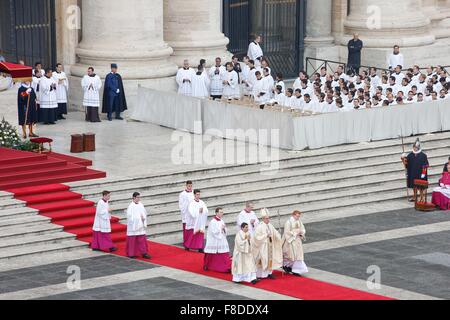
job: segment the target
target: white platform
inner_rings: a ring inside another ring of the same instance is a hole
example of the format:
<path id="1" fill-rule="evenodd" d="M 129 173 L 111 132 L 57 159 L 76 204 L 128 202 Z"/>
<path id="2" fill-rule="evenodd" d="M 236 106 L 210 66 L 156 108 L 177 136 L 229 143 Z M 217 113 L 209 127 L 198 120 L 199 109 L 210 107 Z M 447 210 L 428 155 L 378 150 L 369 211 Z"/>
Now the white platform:
<path id="1" fill-rule="evenodd" d="M 428 102 L 420 104 L 416 104 L 369 109 L 349 112 L 341 112 L 309 116 L 303 116 L 297 117 L 289 112 L 279 112 L 208 100 L 202 100 L 140 87 L 138 91 L 138 105 L 130 117 L 135 120 L 142 121 L 199 134 L 203 134 L 259 144 L 279 148 L 293 150 L 316 149 L 344 144 L 377 141 L 415 135 L 446 131 L 450 130 L 450 100 Z"/>

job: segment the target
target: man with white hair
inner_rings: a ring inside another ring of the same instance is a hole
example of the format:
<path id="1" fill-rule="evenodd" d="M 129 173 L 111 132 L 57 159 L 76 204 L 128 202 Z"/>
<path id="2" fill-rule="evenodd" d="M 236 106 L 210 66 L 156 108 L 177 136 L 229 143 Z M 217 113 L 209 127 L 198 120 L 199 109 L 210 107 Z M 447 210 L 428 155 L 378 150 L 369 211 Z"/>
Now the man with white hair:
<path id="1" fill-rule="evenodd" d="M 179 69 L 176 76 L 176 80 L 178 85 L 178 93 L 182 95 L 188 96 L 192 96 L 192 82 L 193 78 L 195 75 L 195 71 L 191 68 L 190 67 L 189 61 L 186 59 L 184 62 L 183 68 Z"/>
<path id="2" fill-rule="evenodd" d="M 255 260 L 257 271 L 257 278 L 262 279 L 266 278 L 275 279 L 272 273 L 273 271 L 282 267 L 283 260 L 282 247 L 282 239 L 280 234 L 270 222 L 270 212 L 265 208 L 261 210 L 260 217 L 263 222 L 258 225 L 252 238 L 251 241 L 252 252 Z"/>

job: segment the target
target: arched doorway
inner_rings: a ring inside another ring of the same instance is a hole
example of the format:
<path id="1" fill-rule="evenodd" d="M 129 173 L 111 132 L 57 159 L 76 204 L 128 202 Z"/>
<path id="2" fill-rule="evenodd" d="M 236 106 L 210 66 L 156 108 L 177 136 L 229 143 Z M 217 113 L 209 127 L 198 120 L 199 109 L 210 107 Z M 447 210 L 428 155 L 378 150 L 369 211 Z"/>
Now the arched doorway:
<path id="1" fill-rule="evenodd" d="M 27 65 L 32 65 L 38 61 L 42 62 L 45 69 L 49 66 L 54 67 L 56 56 L 56 39 L 55 16 L 55 0 L 0 0 L 0 48 L 2 49 L 4 57 L 9 61 L 16 62 L 23 59 Z"/>

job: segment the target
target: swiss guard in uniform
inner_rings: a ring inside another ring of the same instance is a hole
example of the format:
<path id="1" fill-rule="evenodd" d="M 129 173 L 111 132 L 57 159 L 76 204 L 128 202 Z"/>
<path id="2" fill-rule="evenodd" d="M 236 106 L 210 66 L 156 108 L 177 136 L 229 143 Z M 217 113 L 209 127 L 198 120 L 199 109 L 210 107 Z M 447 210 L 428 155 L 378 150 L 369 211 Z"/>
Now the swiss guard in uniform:
<path id="1" fill-rule="evenodd" d="M 26 128 L 28 125 L 29 131 L 29 138 L 39 137 L 33 133 L 33 126 L 37 121 L 37 114 L 36 93 L 32 87 L 29 81 L 23 82 L 18 91 L 18 116 L 19 124 L 22 128 L 23 134 L 22 136 L 25 140 L 27 137 L 27 132 Z"/>
<path id="2" fill-rule="evenodd" d="M 117 64 L 111 64 L 111 72 L 106 76 L 104 89 L 102 113 L 106 113 L 109 121 L 112 121 L 112 114 L 115 113 L 115 118 L 118 120 L 124 120 L 119 114 L 127 109 L 127 104 L 124 89 L 122 78 L 117 72 L 118 67 Z"/>
<path id="3" fill-rule="evenodd" d="M 422 151 L 420 141 L 418 138 L 413 146 L 413 150 L 411 153 L 402 155 L 402 159 L 404 164 L 407 170 L 407 187 L 410 189 L 414 189 L 414 180 L 421 180 L 428 181 L 428 177 L 427 172 L 429 165 L 428 159 L 426 154 Z M 409 199 L 410 202 L 415 202 L 417 194 L 414 194 L 413 198 Z"/>

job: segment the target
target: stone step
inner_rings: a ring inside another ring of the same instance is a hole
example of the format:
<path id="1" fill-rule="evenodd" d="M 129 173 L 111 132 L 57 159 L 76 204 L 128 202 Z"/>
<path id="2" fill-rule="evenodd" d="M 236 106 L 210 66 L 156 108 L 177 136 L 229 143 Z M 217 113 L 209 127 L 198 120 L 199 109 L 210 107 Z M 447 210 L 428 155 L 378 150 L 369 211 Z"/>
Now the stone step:
<path id="1" fill-rule="evenodd" d="M 188 179 L 195 180 L 195 177 L 200 176 L 204 178 L 205 173 L 212 174 L 211 178 L 227 176 L 226 172 L 232 171 L 233 175 L 240 173 L 248 174 L 249 172 L 260 173 L 261 168 L 261 164 L 251 164 L 253 165 L 231 166 L 211 169 L 211 168 L 179 173 L 154 175 L 146 177 L 118 179 L 114 181 L 106 179 L 92 181 L 88 181 L 69 183 L 73 190 L 82 190 L 88 188 L 108 188 L 110 189 L 119 184 L 123 184 L 130 183 L 134 185 L 138 184 L 143 181 L 147 183 L 151 180 L 151 184 L 156 186 L 162 183 L 165 184 L 169 181 L 176 179 L 177 183 L 183 182 Z M 324 163 L 334 163 L 338 162 L 359 159 L 367 159 L 383 155 L 389 155 L 395 157 L 395 161 L 398 161 L 402 151 L 400 142 L 388 144 L 392 150 L 376 150 L 377 147 L 366 147 L 360 150 L 356 150 L 354 154 L 343 152 L 346 150 L 335 151 L 328 154 L 325 150 L 321 153 L 315 153 L 315 157 L 306 156 L 303 152 L 299 152 L 302 156 L 294 157 L 280 160 L 281 163 L 290 163 L 285 166 L 280 166 L 286 168 L 294 164 L 302 166 L 309 165 L 317 166 L 321 164 L 322 158 L 328 158 Z M 448 140 L 450 135 L 446 134 L 444 137 L 434 138 L 428 146 L 427 144 L 426 152 L 438 148 L 449 148 Z M 375 150 L 376 152 L 367 153 L 367 150 Z M 333 155 L 339 154 L 338 159 Z M 413 139 L 410 139 L 412 144 Z"/>
<path id="2" fill-rule="evenodd" d="M 25 256 L 29 257 L 30 259 L 34 256 L 39 255 L 44 253 L 55 252 L 65 252 L 85 247 L 86 249 L 88 246 L 88 244 L 75 240 L 64 240 L 59 243 L 43 244 L 30 244 L 27 246 L 23 246 L 11 248 L 7 250 L 0 250 L 0 260 L 5 260 Z"/>
<path id="3" fill-rule="evenodd" d="M 2 228 L 0 228 L 0 241 L 3 241 L 7 239 L 17 238 L 21 238 L 27 235 L 42 235 L 46 234 L 62 232 L 64 227 L 48 223 L 36 225 L 32 223 L 30 224 L 25 224 L 18 228 L 18 226 L 13 226 Z"/>
<path id="4" fill-rule="evenodd" d="M 307 213 L 311 211 L 326 210 L 336 208 L 343 208 L 356 205 L 360 205 L 366 203 L 375 203 L 388 200 L 403 199 L 406 197 L 406 193 L 401 189 L 395 189 L 390 192 L 372 192 L 371 188 L 353 195 L 337 194 L 331 198 L 323 195 L 316 196 L 315 199 L 298 199 L 298 197 L 291 197 L 279 202 L 279 199 L 267 200 L 262 203 L 255 201 L 255 212 L 257 212 L 263 207 L 267 207 L 275 216 L 276 212 L 272 210 L 280 210 L 280 215 L 287 217 L 291 214 L 292 210 L 285 210 L 286 207 L 299 209 L 303 212 Z M 153 236 L 175 232 L 179 232 L 181 221 L 179 216 L 173 215 L 173 219 L 166 223 L 160 225 L 150 214 L 149 221 L 149 234 Z M 235 224 L 238 213 L 242 210 L 243 206 L 238 204 L 227 206 L 217 205 L 223 207 L 227 215 L 224 219 L 226 223 L 231 225 Z M 210 212 L 209 216 L 212 218 L 214 206 L 209 207 Z M 126 217 L 122 217 L 122 224 L 126 221 Z"/>
<path id="5" fill-rule="evenodd" d="M 13 218 L 5 219 L 0 219 L 0 229 L 9 227 L 14 226 L 19 226 L 32 224 L 35 225 L 42 224 L 46 224 L 50 222 L 50 219 L 40 215 L 37 215 L 33 216 L 17 216 Z"/>
<path id="6" fill-rule="evenodd" d="M 336 203 L 331 198 L 327 207 L 318 208 L 314 206 L 305 205 L 300 208 L 305 217 L 301 218 L 307 227 L 308 223 L 348 217 L 381 212 L 386 211 L 386 207 L 390 210 L 404 209 L 413 207 L 412 203 L 408 203 L 402 195 L 394 195 L 394 196 L 379 198 L 380 201 L 374 202 L 370 199 L 361 198 L 358 203 L 354 202 L 352 204 L 340 202 Z M 151 225 L 148 230 L 148 237 L 151 241 L 173 245 L 182 243 L 181 221 L 179 221 L 178 228 L 174 228 L 170 233 L 159 233 L 153 234 L 154 230 Z M 299 209 L 298 205 L 289 205 L 287 206 L 281 206 L 269 209 L 272 215 L 272 222 L 277 229 L 279 226 L 279 219 L 276 211 L 280 209 L 281 225 L 290 217 L 290 213 Z M 236 216 L 232 214 L 231 222 L 227 222 L 228 234 L 234 236 L 237 232 L 236 220 Z M 227 215 L 231 215 L 227 211 Z M 344 206 L 339 206 L 340 203 Z M 287 212 L 289 214 L 282 214 Z M 225 217 L 228 221 L 227 216 Z"/>
<path id="7" fill-rule="evenodd" d="M 356 191 L 370 187 L 380 193 L 387 188 L 387 183 L 395 183 L 395 189 L 404 188 L 405 184 L 405 178 L 401 176 L 386 174 L 380 174 L 364 177 L 342 179 L 333 183 L 323 182 L 296 185 L 282 188 L 278 187 L 264 189 L 265 185 L 262 185 L 260 189 L 251 189 L 239 188 L 227 190 L 225 188 L 215 193 L 211 193 L 205 190 L 203 200 L 210 206 L 228 206 L 231 204 L 238 204 L 243 207 L 244 202 L 250 200 L 255 201 L 263 201 L 266 199 L 279 199 L 279 201 L 284 201 L 286 197 L 291 197 L 294 195 L 305 197 L 314 196 L 319 193 L 332 197 L 336 196 L 336 190 L 342 194 L 349 195 Z M 156 201 L 150 197 L 143 196 L 142 200 L 148 210 L 151 216 L 163 214 L 167 215 L 178 214 L 178 197 L 166 198 L 164 202 Z M 112 207 L 115 215 L 122 216 L 129 203 L 129 200 L 125 202 L 112 202 Z M 430 181 L 438 180 L 439 175 L 437 171 L 430 170 Z"/>
<path id="8" fill-rule="evenodd" d="M 63 232 L 59 232 L 55 233 L 51 233 L 39 235 L 35 234 L 25 236 L 18 238 L 11 238 L 4 240 L 0 241 L 0 251 L 7 250 L 11 248 L 15 248 L 24 246 L 35 245 L 45 245 L 57 243 L 61 243 L 64 240 L 74 240 L 76 236 Z"/>
<path id="9" fill-rule="evenodd" d="M 229 177 L 217 177 L 209 178 L 205 177 L 194 181 L 198 187 L 199 183 L 202 190 L 211 188 L 236 187 L 247 186 L 251 183 L 258 184 L 264 182 L 269 182 L 273 184 L 277 182 L 284 182 L 298 178 L 304 180 L 307 176 L 314 180 L 314 175 L 318 175 L 322 176 L 332 174 L 333 180 L 336 176 L 340 179 L 346 174 L 355 172 L 354 176 L 365 174 L 376 174 L 378 169 L 382 172 L 387 172 L 388 169 L 392 172 L 404 173 L 402 166 L 397 159 L 390 161 L 378 158 L 374 158 L 369 162 L 364 164 L 338 163 L 332 166 L 325 168 L 309 168 L 299 167 L 280 170 L 276 176 L 266 176 L 259 173 L 250 173 L 237 177 L 233 176 Z M 170 193 L 172 197 L 176 196 L 182 189 L 185 183 L 184 180 L 168 185 L 164 185 L 156 186 L 152 183 L 143 181 L 136 184 L 117 185 L 114 189 L 109 189 L 113 193 L 112 197 L 114 202 L 124 197 L 128 199 L 132 193 L 137 190 L 143 194 L 150 194 L 154 197 L 161 196 L 166 197 Z M 450 152 L 450 147 L 448 151 L 438 151 L 431 153 L 429 158 L 431 165 L 435 166 L 441 170 L 441 166 L 443 159 L 447 159 Z M 82 191 L 84 198 L 93 199 L 99 198 L 98 189 L 86 189 Z"/>

